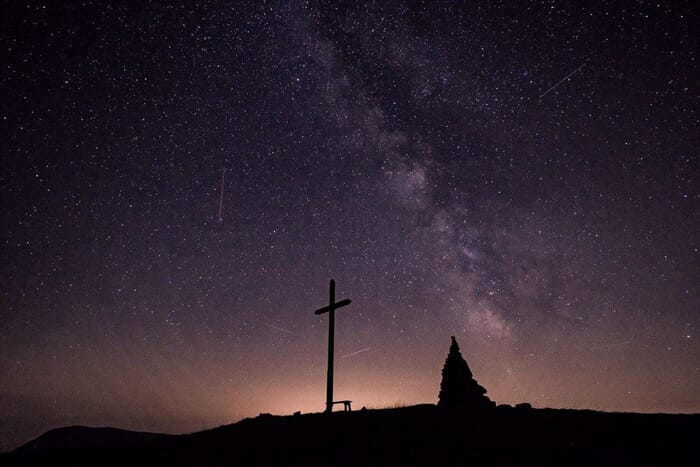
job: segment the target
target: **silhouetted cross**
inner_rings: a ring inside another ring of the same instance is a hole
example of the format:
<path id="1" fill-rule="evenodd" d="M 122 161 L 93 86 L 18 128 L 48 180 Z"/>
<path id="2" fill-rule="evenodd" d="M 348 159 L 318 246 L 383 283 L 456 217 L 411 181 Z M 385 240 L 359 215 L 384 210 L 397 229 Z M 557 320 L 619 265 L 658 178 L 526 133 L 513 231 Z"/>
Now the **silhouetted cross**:
<path id="1" fill-rule="evenodd" d="M 332 278 L 330 281 L 329 300 L 329 305 L 315 311 L 315 314 L 319 315 L 328 312 L 329 316 L 328 352 L 327 394 L 326 411 L 328 413 L 332 412 L 333 404 L 333 375 L 334 341 L 334 331 L 335 309 L 351 304 L 351 299 L 345 299 L 335 303 L 335 282 Z"/>

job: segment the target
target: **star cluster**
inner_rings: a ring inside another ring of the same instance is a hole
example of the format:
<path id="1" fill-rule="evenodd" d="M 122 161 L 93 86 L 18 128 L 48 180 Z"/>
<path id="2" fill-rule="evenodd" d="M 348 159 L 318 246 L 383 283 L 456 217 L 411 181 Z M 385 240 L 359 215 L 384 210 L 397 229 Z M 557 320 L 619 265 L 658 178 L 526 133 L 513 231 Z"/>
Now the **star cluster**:
<path id="1" fill-rule="evenodd" d="M 72 424 L 112 425 L 134 429 L 177 432 L 201 429 L 265 412 L 321 411 L 324 398 L 326 319 L 313 314 L 327 299 L 328 279 L 337 280 L 339 297 L 353 299 L 336 317 L 336 397 L 369 407 L 435 401 L 450 334 L 456 336 L 475 375 L 497 402 L 611 410 L 689 412 L 700 411 L 700 313 L 700 190 L 696 13 L 689 2 L 599 2 L 595 4 L 490 2 L 488 6 L 457 2 L 201 2 L 170 5 L 149 2 L 15 3 L 2 15 L 1 134 L 2 278 L 0 348 L 0 447 L 11 448 L 51 427 Z"/>

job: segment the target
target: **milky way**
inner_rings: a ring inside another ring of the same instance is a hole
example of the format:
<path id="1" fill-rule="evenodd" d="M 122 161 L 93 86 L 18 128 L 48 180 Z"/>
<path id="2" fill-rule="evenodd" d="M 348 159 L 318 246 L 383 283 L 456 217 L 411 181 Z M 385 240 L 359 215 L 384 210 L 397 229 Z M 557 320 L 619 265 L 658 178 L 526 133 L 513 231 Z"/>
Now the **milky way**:
<path id="1" fill-rule="evenodd" d="M 259 414 L 323 411 L 327 320 L 312 313 L 327 302 L 328 280 L 335 278 L 339 295 L 354 302 L 336 315 L 336 397 L 361 408 L 437 401 L 441 365 L 454 334 L 476 377 L 496 402 L 627 411 L 699 412 L 700 408 L 700 287 L 700 191 L 696 13 L 689 2 L 579 5 L 561 2 L 481 7 L 448 3 L 208 2 L 187 6 L 17 3 L 6 7 L 2 22 L 2 269 L 0 400 L 0 446 L 8 449 L 56 425 L 85 424 L 174 432 L 201 429 Z"/>

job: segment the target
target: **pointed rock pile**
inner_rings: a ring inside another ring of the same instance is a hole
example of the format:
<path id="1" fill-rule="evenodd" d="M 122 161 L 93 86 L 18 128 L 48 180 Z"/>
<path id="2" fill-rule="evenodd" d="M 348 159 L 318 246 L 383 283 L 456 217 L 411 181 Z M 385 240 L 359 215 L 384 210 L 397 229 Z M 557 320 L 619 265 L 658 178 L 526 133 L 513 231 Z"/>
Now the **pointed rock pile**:
<path id="1" fill-rule="evenodd" d="M 439 396 L 438 406 L 449 408 L 469 408 L 478 409 L 495 407 L 495 403 L 486 396 L 486 389 L 475 380 L 467 363 L 461 354 L 456 339 L 452 336 L 452 342 L 442 372 L 442 378 Z"/>

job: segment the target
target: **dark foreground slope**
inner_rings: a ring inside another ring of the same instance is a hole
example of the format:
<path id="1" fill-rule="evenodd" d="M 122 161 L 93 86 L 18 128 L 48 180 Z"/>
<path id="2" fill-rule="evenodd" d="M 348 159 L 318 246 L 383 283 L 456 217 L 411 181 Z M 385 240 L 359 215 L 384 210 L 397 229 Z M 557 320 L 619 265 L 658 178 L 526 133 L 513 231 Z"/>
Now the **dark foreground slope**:
<path id="1" fill-rule="evenodd" d="M 72 450 L 83 449 L 121 448 L 158 439 L 164 439 L 173 435 L 168 435 L 144 432 L 139 432 L 106 427 L 94 428 L 79 426 L 73 426 L 51 430 L 21 447 L 18 451 L 25 452 L 47 450 L 68 449 Z"/>
<path id="2" fill-rule="evenodd" d="M 445 411 L 427 405 L 397 409 L 281 417 L 263 416 L 195 434 L 172 436 L 156 436 L 141 433 L 130 436 L 120 432 L 120 439 L 109 443 L 106 431 L 95 437 L 86 434 L 84 427 L 75 432 L 84 439 L 100 439 L 99 444 L 71 440 L 70 429 L 60 433 L 60 444 L 52 432 L 1 458 L 2 465 L 160 465 L 177 466 L 254 465 L 345 466 L 368 465 L 450 465 L 626 465 L 635 466 L 698 465 L 700 415 L 624 414 L 566 410 L 501 408 L 476 414 Z M 59 449 L 57 444 L 73 446 Z"/>

